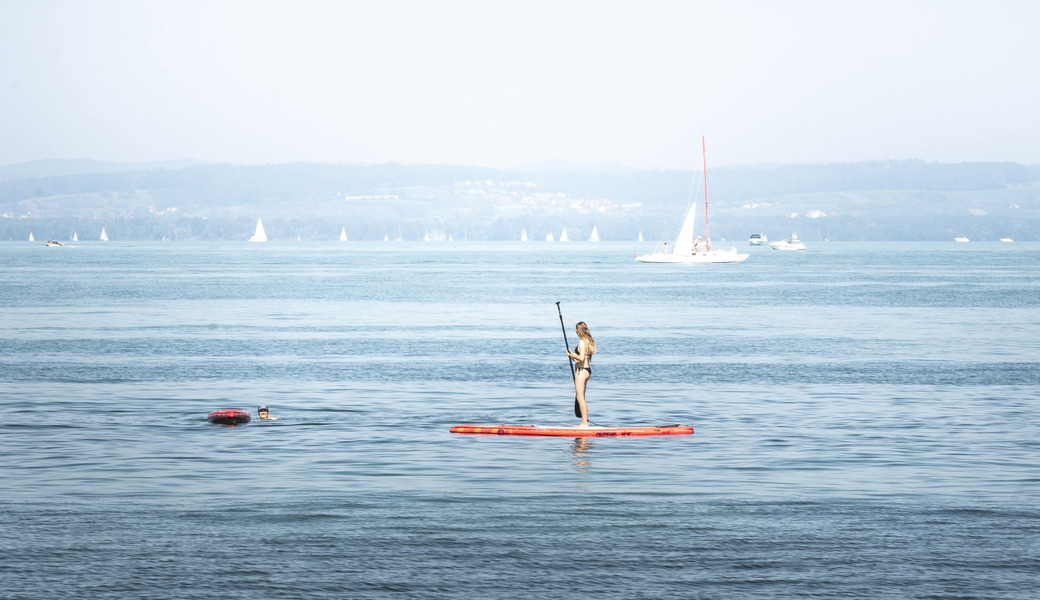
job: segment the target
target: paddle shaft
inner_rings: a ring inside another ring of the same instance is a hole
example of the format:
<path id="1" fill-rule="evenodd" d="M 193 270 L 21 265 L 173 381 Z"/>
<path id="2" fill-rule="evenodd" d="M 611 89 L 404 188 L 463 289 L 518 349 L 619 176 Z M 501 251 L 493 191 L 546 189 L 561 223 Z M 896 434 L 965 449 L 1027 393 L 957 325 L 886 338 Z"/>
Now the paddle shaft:
<path id="1" fill-rule="evenodd" d="M 565 327 L 560 306 L 560 302 L 556 302 L 557 306 L 565 343 L 565 348 L 569 354 L 570 350 Z M 574 404 L 574 413 L 575 417 L 581 418 L 582 416 L 579 403 L 576 394 Z M 572 380 L 576 378 L 573 360 L 568 353 L 568 359 L 568 360 L 572 374 Z"/>

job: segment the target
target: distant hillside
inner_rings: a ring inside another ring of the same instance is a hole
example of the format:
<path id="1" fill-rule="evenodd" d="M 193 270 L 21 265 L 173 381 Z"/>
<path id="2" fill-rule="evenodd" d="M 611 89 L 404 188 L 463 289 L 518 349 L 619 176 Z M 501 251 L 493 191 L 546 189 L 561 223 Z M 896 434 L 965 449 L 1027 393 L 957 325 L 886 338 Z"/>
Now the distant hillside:
<path id="1" fill-rule="evenodd" d="M 194 163 L 123 164 L 88 161 L 45 161 L 0 167 L 0 239 L 67 238 L 74 230 L 87 240 L 105 227 L 111 239 L 246 239 L 261 216 L 270 239 L 334 239 L 344 226 L 352 240 L 395 238 L 418 240 L 432 231 L 434 239 L 515 240 L 523 227 L 534 240 L 567 227 L 571 239 L 585 239 L 595 224 L 603 240 L 634 240 L 640 232 L 647 240 L 672 239 L 692 196 L 700 202 L 704 187 L 699 173 L 680 171 L 637 171 L 614 165 L 580 166 L 551 161 L 514 171 L 438 165 L 337 165 L 304 163 L 258 166 Z M 712 238 L 744 239 L 749 233 L 765 233 L 772 239 L 798 232 L 805 239 L 866 240 L 945 240 L 961 234 L 980 240 L 1010 236 L 1023 241 L 1040 239 L 1040 166 L 1009 163 L 940 164 L 910 161 L 726 167 L 708 171 Z"/>

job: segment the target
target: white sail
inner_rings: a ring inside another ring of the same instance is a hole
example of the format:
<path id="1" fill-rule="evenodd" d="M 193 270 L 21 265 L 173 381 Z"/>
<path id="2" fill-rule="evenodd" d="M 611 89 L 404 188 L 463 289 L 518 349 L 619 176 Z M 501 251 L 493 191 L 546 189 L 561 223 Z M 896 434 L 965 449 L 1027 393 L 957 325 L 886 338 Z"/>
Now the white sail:
<path id="1" fill-rule="evenodd" d="M 570 241 L 567 235 L 567 232 L 565 227 L 564 227 L 560 236 L 559 241 L 564 242 Z"/>
<path id="2" fill-rule="evenodd" d="M 33 234 L 30 232 L 29 236 L 29 240 L 30 242 L 35 241 L 34 238 Z"/>
<path id="3" fill-rule="evenodd" d="M 554 242 L 555 240 L 553 234 L 550 232 L 546 234 L 546 241 L 549 242 Z"/>
<path id="4" fill-rule="evenodd" d="M 258 220 L 254 235 L 248 240 L 251 242 L 264 242 L 268 241 L 266 234 L 263 227 L 261 219 L 258 218 Z"/>
<path id="5" fill-rule="evenodd" d="M 639 242 L 643 242 L 644 240 L 641 232 L 639 232 L 638 235 L 638 240 Z"/>
<path id="6" fill-rule="evenodd" d="M 526 228 L 522 228 L 521 235 L 521 242 L 525 242 L 529 241 L 528 234 L 527 236 Z"/>
<path id="7" fill-rule="evenodd" d="M 103 227 L 102 231 L 100 235 L 100 241 L 109 241 L 105 228 Z"/>
<path id="8" fill-rule="evenodd" d="M 390 240 L 388 234 L 385 234 L 384 237 L 384 242 L 389 242 Z"/>
<path id="9" fill-rule="evenodd" d="M 596 242 L 600 241 L 600 239 L 596 226 L 594 226 L 594 227 L 588 241 L 592 242 Z"/>
<path id="10" fill-rule="evenodd" d="M 346 235 L 345 227 L 341 228 L 341 233 L 339 237 L 339 241 L 342 242 L 347 242 L 348 240 L 347 233 Z"/>
<path id="11" fill-rule="evenodd" d="M 72 241 L 79 241 L 78 238 L 78 236 L 76 232 L 75 231 L 72 237 Z"/>
<path id="12" fill-rule="evenodd" d="M 682 225 L 678 237 L 674 245 L 673 250 L 673 254 L 686 255 L 693 254 L 694 248 L 694 226 L 696 207 L 697 202 L 693 200 Z"/>

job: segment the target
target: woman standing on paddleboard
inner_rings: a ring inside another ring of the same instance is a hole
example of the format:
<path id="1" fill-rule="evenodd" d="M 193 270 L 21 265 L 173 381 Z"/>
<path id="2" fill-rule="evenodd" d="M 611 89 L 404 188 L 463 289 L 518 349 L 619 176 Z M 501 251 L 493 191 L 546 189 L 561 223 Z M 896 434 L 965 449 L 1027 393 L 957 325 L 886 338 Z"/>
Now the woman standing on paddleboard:
<path id="1" fill-rule="evenodd" d="M 585 397 L 586 384 L 591 375 L 591 356 L 596 353 L 596 344 L 585 322 L 579 322 L 576 326 L 576 331 L 579 337 L 579 342 L 574 353 L 567 349 L 567 355 L 575 361 L 575 376 L 574 380 L 576 392 L 576 398 L 579 405 L 582 420 L 579 427 L 588 427 L 589 423 L 588 416 L 588 409 Z"/>

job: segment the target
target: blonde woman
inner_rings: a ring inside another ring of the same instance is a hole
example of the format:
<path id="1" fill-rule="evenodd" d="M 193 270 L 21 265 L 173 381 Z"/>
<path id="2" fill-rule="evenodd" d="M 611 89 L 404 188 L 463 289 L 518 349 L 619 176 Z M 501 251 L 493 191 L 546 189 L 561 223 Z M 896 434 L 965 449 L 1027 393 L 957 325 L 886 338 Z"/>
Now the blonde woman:
<path id="1" fill-rule="evenodd" d="M 579 405 L 582 421 L 578 427 L 585 428 L 589 426 L 588 409 L 585 397 L 586 384 L 591 375 L 591 356 L 596 353 L 596 344 L 585 322 L 579 322 L 576 326 L 576 331 L 579 337 L 579 342 L 573 353 L 568 348 L 567 353 L 568 357 L 575 360 L 575 376 L 574 380 L 576 392 L 576 398 Z"/>

